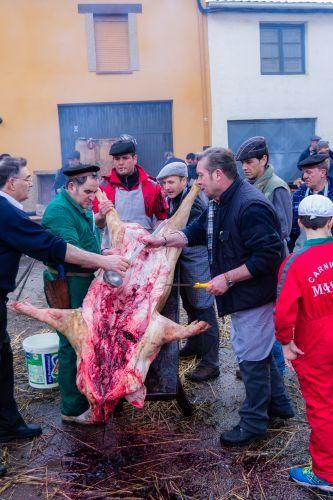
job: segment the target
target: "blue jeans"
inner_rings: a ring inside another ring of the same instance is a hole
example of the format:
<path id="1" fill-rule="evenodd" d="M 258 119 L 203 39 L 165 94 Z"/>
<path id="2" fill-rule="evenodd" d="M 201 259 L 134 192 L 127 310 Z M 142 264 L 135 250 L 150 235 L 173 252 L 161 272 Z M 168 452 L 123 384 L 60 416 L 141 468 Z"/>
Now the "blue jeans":
<path id="1" fill-rule="evenodd" d="M 282 378 L 284 376 L 285 368 L 285 363 L 282 348 L 280 343 L 276 340 L 273 346 L 272 353 L 274 357 L 277 367 Z"/>

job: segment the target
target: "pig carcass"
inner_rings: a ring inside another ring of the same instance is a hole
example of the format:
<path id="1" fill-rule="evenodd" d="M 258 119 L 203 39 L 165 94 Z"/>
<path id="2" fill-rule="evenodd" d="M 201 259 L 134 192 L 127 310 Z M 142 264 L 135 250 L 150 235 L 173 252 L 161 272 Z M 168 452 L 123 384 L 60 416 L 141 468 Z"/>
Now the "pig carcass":
<path id="1" fill-rule="evenodd" d="M 102 270 L 98 271 L 96 279 L 92 282 L 82 308 L 73 310 L 55 309 L 38 309 L 26 302 L 13 302 L 11 308 L 48 324 L 65 335 L 77 353 L 77 386 L 90 402 L 94 422 L 107 422 L 120 399 L 124 397 L 135 407 L 143 407 L 146 391 L 144 383 L 149 367 L 164 343 L 202 333 L 210 326 L 203 322 L 195 322 L 187 326 L 178 325 L 160 314 L 170 292 L 170 286 L 164 285 L 172 283 L 176 262 L 182 249 L 162 247 L 158 249 L 144 249 L 135 260 L 126 274 L 122 286 L 115 288 L 104 282 Z M 123 255 L 129 258 L 141 242 L 141 237 L 148 233 L 139 224 L 122 222 L 113 208 L 107 215 L 108 233 L 112 235 L 112 246 L 118 248 Z M 178 210 L 161 231 L 161 236 L 182 229 L 186 225 L 192 204 L 200 189 L 195 184 Z M 99 199 L 103 199 L 104 193 L 98 193 Z"/>

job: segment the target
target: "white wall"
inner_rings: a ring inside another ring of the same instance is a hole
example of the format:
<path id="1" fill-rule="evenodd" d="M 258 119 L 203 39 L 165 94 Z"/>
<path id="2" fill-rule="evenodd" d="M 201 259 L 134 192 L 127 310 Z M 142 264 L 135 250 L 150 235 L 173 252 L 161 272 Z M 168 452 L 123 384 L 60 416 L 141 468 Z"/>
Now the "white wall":
<path id="1" fill-rule="evenodd" d="M 314 14 L 221 13 L 209 15 L 208 25 L 212 102 L 212 144 L 227 146 L 227 120 L 252 119 L 300 118 L 317 118 L 316 133 L 333 143 L 333 69 L 332 58 L 333 36 L 333 14 Z M 302 75 L 260 75 L 260 45 L 259 22 L 305 22 L 305 53 L 306 73 Z"/>

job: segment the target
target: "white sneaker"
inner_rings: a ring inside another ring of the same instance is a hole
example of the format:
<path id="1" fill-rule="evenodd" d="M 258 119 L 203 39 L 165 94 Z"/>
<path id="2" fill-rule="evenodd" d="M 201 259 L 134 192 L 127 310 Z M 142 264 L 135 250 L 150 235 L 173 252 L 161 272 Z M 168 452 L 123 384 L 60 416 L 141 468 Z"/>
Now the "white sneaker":
<path id="1" fill-rule="evenodd" d="M 63 420 L 61 421 L 74 423 L 82 425 L 91 425 L 96 424 L 94 423 L 92 413 L 90 407 L 89 409 L 85 411 L 85 412 L 78 416 L 69 416 L 61 414 L 61 418 Z"/>

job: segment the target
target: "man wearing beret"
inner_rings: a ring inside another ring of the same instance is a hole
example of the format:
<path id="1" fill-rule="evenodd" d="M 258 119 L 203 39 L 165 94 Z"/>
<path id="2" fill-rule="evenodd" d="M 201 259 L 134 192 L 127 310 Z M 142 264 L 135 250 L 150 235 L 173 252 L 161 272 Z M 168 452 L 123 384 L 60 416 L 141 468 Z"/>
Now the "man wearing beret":
<path id="1" fill-rule="evenodd" d="M 149 231 L 152 231 L 157 222 L 167 219 L 167 204 L 159 184 L 148 175 L 143 168 L 137 163 L 136 142 L 134 138 L 127 135 L 123 135 L 111 146 L 110 153 L 113 158 L 113 168 L 110 174 L 104 178 L 105 183 L 101 188 L 107 195 L 109 202 L 104 202 L 99 204 L 96 199 L 93 207 L 95 212 L 98 212 L 96 216 L 96 222 L 99 227 L 105 227 L 106 221 L 105 216 L 111 205 L 114 206 L 122 221 L 127 222 L 136 222 Z"/>
<path id="2" fill-rule="evenodd" d="M 272 205 L 262 193 L 238 176 L 236 162 L 231 151 L 223 148 L 208 148 L 200 157 L 197 168 L 199 185 L 210 200 L 207 210 L 183 230 L 172 233 L 163 238 L 148 236 L 142 239 L 145 243 L 155 247 L 163 246 L 180 248 L 202 244 L 207 245 L 212 278 L 207 289 L 208 294 L 215 295 L 219 316 L 231 315 L 231 342 L 237 358 L 245 387 L 246 397 L 239 412 L 240 416 L 239 424 L 232 429 L 223 433 L 220 438 L 221 444 L 228 446 L 246 445 L 253 441 L 266 437 L 269 417 L 291 418 L 294 414 L 282 380 L 272 357 L 272 348 L 275 340 L 273 314 L 278 269 L 284 253 L 283 243 L 281 239 L 279 219 Z"/>
<path id="3" fill-rule="evenodd" d="M 188 339 L 186 345 L 180 351 L 180 357 L 198 356 L 201 360 L 192 372 L 185 375 L 190 381 L 201 382 L 219 377 L 219 362 L 218 358 L 219 346 L 219 330 L 214 305 L 214 298 L 203 290 L 195 289 L 190 286 L 180 287 L 180 293 L 184 308 L 187 313 L 189 321 L 206 321 L 210 326 L 209 330 L 203 334 Z M 175 281 L 181 284 L 192 284 L 196 282 L 210 282 L 210 273 L 207 249 L 206 245 L 196 245 L 190 248 L 184 248 L 178 261 L 175 276 Z M 162 185 L 169 204 L 168 217 L 172 217 L 190 190 L 188 183 L 188 168 L 183 161 L 175 161 L 164 166 L 156 178 Z M 189 218 L 188 224 L 200 216 L 207 208 L 198 195 L 192 206 Z M 177 288 L 173 288 L 170 298 L 167 303 L 177 311 L 179 306 L 179 298 Z"/>
<path id="4" fill-rule="evenodd" d="M 129 266 L 121 257 L 114 255 L 103 256 L 84 251 L 62 240 L 31 220 L 23 210 L 22 202 L 28 198 L 30 189 L 32 185 L 32 177 L 27 167 L 27 161 L 23 158 L 19 158 L 3 155 L 0 159 L 0 389 L 0 443 L 18 439 L 32 438 L 41 434 L 42 430 L 40 426 L 35 424 L 26 424 L 18 409 L 14 396 L 13 356 L 10 343 L 10 338 L 7 331 L 7 295 L 15 289 L 15 282 L 22 252 L 37 260 L 53 262 L 55 266 L 64 262 L 80 265 L 89 269 L 93 269 L 97 267 L 122 273 Z M 5 468 L 0 465 L 0 476 L 6 472 Z"/>
<path id="5" fill-rule="evenodd" d="M 293 209 L 293 216 L 292 227 L 290 235 L 290 239 L 288 244 L 290 251 L 292 251 L 301 247 L 305 239 L 305 235 L 300 229 L 298 223 L 298 208 L 300 203 L 304 198 L 313 194 L 319 194 L 327 197 L 331 200 L 333 200 L 333 180 L 328 176 L 329 164 L 329 154 L 319 154 L 317 153 L 306 158 L 298 164 L 298 167 L 301 171 L 304 182 L 295 192 L 292 199 Z"/>
<path id="6" fill-rule="evenodd" d="M 57 197 L 47 206 L 42 221 L 43 226 L 67 242 L 87 251 L 97 254 L 101 253 L 99 233 L 94 221 L 94 217 L 91 208 L 92 202 L 99 187 L 98 171 L 100 170 L 99 166 L 78 164 L 63 170 L 67 179 L 66 186 L 61 189 Z M 65 336 L 58 332 L 60 341 L 59 346 L 59 385 L 61 400 L 61 416 L 63 421 L 81 424 L 91 424 L 89 404 L 85 396 L 76 387 L 76 366 L 77 358 L 74 350 Z M 67 280 L 71 309 L 81 307 L 90 285 L 94 277 L 93 270 L 70 264 L 66 264 L 63 269 Z M 44 273 L 44 281 L 53 280 L 58 277 L 58 271 L 51 263 Z M 126 266 L 125 262 L 120 261 L 120 265 L 125 270 Z M 113 256 L 120 259 L 121 256 Z"/>
<path id="7" fill-rule="evenodd" d="M 291 229 L 292 219 L 292 206 L 290 190 L 286 182 L 281 178 L 275 174 L 273 166 L 269 162 L 269 154 L 267 144 L 265 138 L 261 136 L 255 136 L 245 141 L 240 147 L 236 155 L 236 160 L 241 162 L 244 174 L 248 181 L 263 193 L 268 200 L 273 204 L 279 218 L 281 226 L 281 234 L 287 251 L 287 243 Z M 273 353 L 280 373 L 283 377 L 285 369 L 285 364 L 281 347 L 276 340 L 273 349 Z"/>

